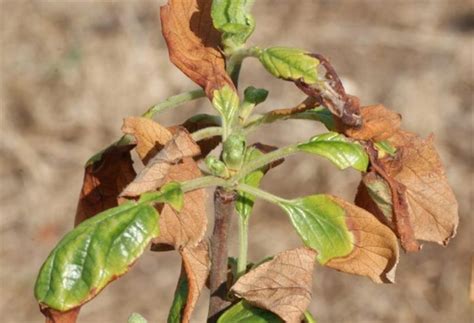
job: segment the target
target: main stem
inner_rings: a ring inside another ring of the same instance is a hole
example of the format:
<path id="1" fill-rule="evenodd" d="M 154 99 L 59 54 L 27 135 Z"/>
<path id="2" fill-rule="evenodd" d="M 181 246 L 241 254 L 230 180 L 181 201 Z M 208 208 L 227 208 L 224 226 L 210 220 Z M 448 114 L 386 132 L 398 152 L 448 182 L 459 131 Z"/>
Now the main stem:
<path id="1" fill-rule="evenodd" d="M 236 198 L 236 191 L 229 191 L 222 187 L 217 187 L 214 194 L 215 219 L 213 232 L 211 238 L 211 269 L 209 278 L 210 298 L 208 317 L 208 323 L 212 323 L 217 322 L 217 320 L 222 313 L 231 303 L 227 298 L 227 285 L 228 241 L 228 233 L 231 219 L 234 209 L 234 202 Z"/>

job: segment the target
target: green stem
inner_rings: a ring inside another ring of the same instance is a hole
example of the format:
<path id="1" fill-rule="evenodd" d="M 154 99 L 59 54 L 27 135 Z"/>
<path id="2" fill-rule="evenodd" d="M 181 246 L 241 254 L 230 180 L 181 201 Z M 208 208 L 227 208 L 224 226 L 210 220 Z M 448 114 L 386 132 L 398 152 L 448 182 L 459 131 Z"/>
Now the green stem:
<path id="1" fill-rule="evenodd" d="M 207 187 L 214 186 L 228 187 L 229 185 L 227 181 L 221 178 L 213 176 L 202 176 L 204 177 L 199 177 L 195 179 L 187 181 L 180 183 L 181 185 L 181 189 L 182 189 L 184 193 L 198 189 Z"/>
<path id="2" fill-rule="evenodd" d="M 216 136 L 221 136 L 223 131 L 223 127 L 206 127 L 208 128 L 204 128 L 192 133 L 192 137 L 195 142 L 208 138 Z"/>
<path id="3" fill-rule="evenodd" d="M 257 47 L 253 47 L 249 48 L 244 48 L 237 50 L 230 55 L 227 60 L 227 64 L 226 69 L 228 74 L 230 75 L 233 82 L 236 87 L 238 86 L 238 82 L 241 66 L 244 59 L 248 57 L 258 57 L 261 53 L 261 49 Z"/>
<path id="4" fill-rule="evenodd" d="M 277 196 L 265 191 L 246 184 L 241 183 L 237 186 L 237 190 L 250 194 L 267 201 L 274 203 L 288 202 L 288 200 Z"/>
<path id="5" fill-rule="evenodd" d="M 248 217 L 239 216 L 238 224 L 239 234 L 239 253 L 237 263 L 237 270 L 236 279 L 237 279 L 246 273 L 247 263 L 248 241 Z"/>
<path id="6" fill-rule="evenodd" d="M 258 169 L 272 162 L 298 152 L 297 144 L 293 144 L 273 151 L 265 154 L 260 157 L 250 161 L 244 165 L 241 169 L 238 174 L 235 175 L 232 179 L 233 182 L 237 182 L 253 171 Z"/>
<path id="7" fill-rule="evenodd" d="M 142 116 L 143 117 L 151 119 L 156 114 L 190 101 L 200 98 L 205 97 L 205 93 L 202 89 L 193 90 L 176 95 L 170 97 L 164 101 L 157 104 L 148 109 Z"/>

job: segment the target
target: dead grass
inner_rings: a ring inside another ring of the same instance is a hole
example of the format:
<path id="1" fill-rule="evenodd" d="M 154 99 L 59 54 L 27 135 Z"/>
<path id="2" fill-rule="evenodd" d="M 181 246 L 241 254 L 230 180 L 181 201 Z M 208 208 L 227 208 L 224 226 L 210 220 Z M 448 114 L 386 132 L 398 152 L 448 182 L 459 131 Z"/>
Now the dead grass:
<path id="1" fill-rule="evenodd" d="M 192 84 L 168 62 L 157 15 L 158 6 L 165 1 L 25 1 L 6 0 L 1 3 L 1 81 L 0 196 L 1 214 L 0 279 L 2 296 L 0 302 L 1 322 L 39 322 L 41 318 L 32 294 L 35 277 L 40 265 L 60 237 L 71 228 L 76 201 L 81 184 L 83 161 L 118 137 L 123 116 L 138 115 L 149 106 L 173 94 L 193 88 Z M 427 244 L 421 254 L 402 256 L 395 285 L 375 285 L 367 279 L 350 276 L 319 267 L 315 270 L 312 309 L 319 322 L 470 322 L 473 314 L 468 291 L 472 252 L 473 114 L 472 98 L 473 84 L 472 47 L 474 24 L 472 2 L 455 0 L 379 1 L 374 0 L 284 1 L 258 0 L 255 9 L 258 26 L 251 42 L 263 45 L 285 45 L 305 48 L 328 55 L 344 79 L 350 92 L 359 96 L 365 104 L 383 103 L 403 114 L 405 127 L 426 135 L 433 132 L 461 206 L 459 234 L 447 248 Z M 179 270 L 179 258 L 171 253 L 147 254 L 127 276 L 112 285 L 82 311 L 80 322 L 124 322 L 132 311 L 140 312 L 153 322 L 164 322 Z M 297 160 L 291 157 L 283 167 L 266 179 L 264 186 L 277 194 L 288 196 L 328 191 L 350 199 L 359 177 L 353 172 L 339 172 L 323 161 L 305 157 Z M 283 214 L 273 206 L 257 202 L 256 213 L 252 219 L 250 257 L 254 260 L 299 244 Z M 243 71 L 242 85 L 250 84 L 270 88 L 270 97 L 262 109 L 285 107 L 300 100 L 301 95 L 289 84 L 276 81 L 264 74 L 256 62 L 249 61 Z M 307 138 L 322 128 L 307 122 L 290 122 L 266 127 L 253 138 L 271 144 L 285 144 L 296 138 Z M 165 124 L 175 123 L 198 111 L 211 111 L 204 100 L 163 115 L 159 121 Z M 206 303 L 204 295 L 195 317 L 195 322 L 204 322 Z"/>

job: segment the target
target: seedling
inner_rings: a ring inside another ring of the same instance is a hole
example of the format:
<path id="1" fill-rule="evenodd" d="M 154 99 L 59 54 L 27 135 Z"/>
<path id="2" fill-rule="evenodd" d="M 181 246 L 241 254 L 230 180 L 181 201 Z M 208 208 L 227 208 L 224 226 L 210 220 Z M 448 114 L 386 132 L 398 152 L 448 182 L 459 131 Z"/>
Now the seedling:
<path id="1" fill-rule="evenodd" d="M 210 290 L 208 322 L 315 322 L 307 309 L 311 300 L 311 282 L 315 263 L 347 273 L 365 276 L 377 283 L 394 283 L 400 245 L 407 252 L 420 251 L 420 240 L 446 245 L 455 234 L 458 221 L 458 207 L 430 135 L 428 140 L 401 129 L 401 116 L 382 105 L 361 106 L 358 98 L 347 94 L 333 66 L 324 56 L 299 49 L 282 47 L 248 47 L 244 45 L 256 26 L 250 11 L 253 0 L 170 0 L 161 10 L 161 22 L 171 61 L 201 88 L 173 96 L 149 109 L 140 117 L 129 117 L 124 120 L 122 138 L 94 156 L 87 162 L 73 230 L 66 234 L 52 251 L 40 269 L 35 288 L 35 295 L 48 322 L 75 322 L 80 309 L 112 281 L 127 273 L 134 263 L 151 246 L 151 251 L 174 250 L 182 256 L 182 269 L 167 322 L 189 322 L 200 292 L 207 286 Z M 361 173 L 361 181 L 353 203 L 336 196 L 319 192 L 293 199 L 282 198 L 258 187 L 265 174 L 293 154 L 308 154 L 327 159 L 338 169 L 353 168 Z M 277 204 L 288 218 L 301 240 L 301 247 L 282 251 L 255 264 L 247 262 L 248 227 L 255 199 Z M 254 58 L 262 64 L 261 72 L 295 84 L 308 98 L 294 107 L 259 113 L 259 106 L 267 99 L 268 91 L 248 85 L 240 96 L 237 89 L 241 64 L 248 58 Z M 328 131 L 284 147 L 273 147 L 260 143 L 249 142 L 247 135 L 259 127 L 289 119 L 297 119 L 323 123 Z M 215 111 L 214 115 L 194 115 L 179 126 L 165 127 L 151 119 L 163 111 L 177 108 L 183 103 L 206 97 Z M 235 216 L 239 219 L 239 252 L 236 258 L 230 257 L 227 250 L 230 219 Z M 214 186 L 214 227 L 210 240 L 205 236 L 208 220 L 204 190 Z M 131 151 L 136 151 L 144 166 L 138 175 L 133 166 Z M 133 312 L 128 322 L 147 322 L 141 315 Z"/>

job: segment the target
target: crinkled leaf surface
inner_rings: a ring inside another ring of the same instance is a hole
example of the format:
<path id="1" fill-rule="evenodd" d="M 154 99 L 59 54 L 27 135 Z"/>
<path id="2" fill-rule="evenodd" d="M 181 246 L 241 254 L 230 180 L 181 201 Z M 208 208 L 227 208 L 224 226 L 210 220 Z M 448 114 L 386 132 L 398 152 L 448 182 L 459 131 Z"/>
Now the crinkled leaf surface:
<path id="1" fill-rule="evenodd" d="M 276 314 L 286 322 L 300 322 L 304 312 L 307 308 L 311 300 L 311 290 L 312 274 L 315 262 L 316 252 L 310 249 L 304 247 L 282 252 L 275 256 L 272 260 L 265 262 L 241 277 L 231 289 L 236 295 L 243 298 L 247 301 L 256 306 L 270 311 Z"/>
<path id="2" fill-rule="evenodd" d="M 159 232 L 157 211 L 150 205 L 127 202 L 119 206 L 105 211 L 82 223 L 64 237 L 53 250 L 43 265 L 38 276 L 35 287 L 35 298 L 43 305 L 61 311 L 66 311 L 79 306 L 92 298 L 104 288 L 108 283 L 127 272 L 129 268 L 142 253 L 153 237 L 157 236 Z"/>
<path id="3" fill-rule="evenodd" d="M 132 145 L 112 145 L 98 155 L 86 165 L 85 170 L 83 184 L 80 194 L 75 219 L 75 226 L 83 221 L 107 209 L 117 206 L 118 204 L 117 198 L 122 190 L 131 182 L 133 181 L 136 175 L 130 153 L 134 146 Z"/>
<path id="4" fill-rule="evenodd" d="M 318 135 L 312 138 L 309 142 L 300 144 L 298 145 L 298 149 L 301 151 L 320 155 L 328 159 L 341 169 L 352 167 L 360 171 L 366 171 L 369 159 L 367 154 L 362 146 L 355 142 L 350 141 L 342 135 L 334 132 Z"/>
<path id="5" fill-rule="evenodd" d="M 283 323 L 283 320 L 276 315 L 271 312 L 251 305 L 244 301 L 240 301 L 231 307 L 220 316 L 217 322 L 220 323 Z"/>
<path id="6" fill-rule="evenodd" d="M 262 50 L 259 59 L 267 71 L 278 78 L 295 81 L 302 79 L 305 83 L 310 84 L 317 82 L 317 67 L 319 64 L 319 60 L 311 56 L 305 51 L 300 49 L 280 47 L 273 47 Z"/>
<path id="7" fill-rule="evenodd" d="M 160 15 L 162 26 L 162 32 L 168 47 L 170 59 L 178 68 L 192 80 L 202 87 L 211 100 L 215 90 L 222 88 L 225 84 L 234 89 L 233 84 L 226 72 L 224 54 L 218 49 L 221 42 L 221 35 L 219 31 L 214 28 L 210 13 L 211 11 L 212 2 L 207 0 L 169 0 L 167 5 L 161 7 Z"/>
<path id="8" fill-rule="evenodd" d="M 213 0 L 211 14 L 214 27 L 218 30 L 222 32 L 222 42 L 225 48 L 233 49 L 243 46 L 254 30 L 255 26 L 255 22 L 253 18 L 249 13 L 254 0 Z"/>
<path id="9" fill-rule="evenodd" d="M 353 249 L 353 236 L 350 232 L 345 220 L 345 211 L 340 205 L 336 203 L 327 195 L 312 195 L 293 200 L 279 203 L 289 216 L 292 223 L 305 245 L 318 252 L 317 259 L 323 264 L 333 258 L 347 256 Z"/>

